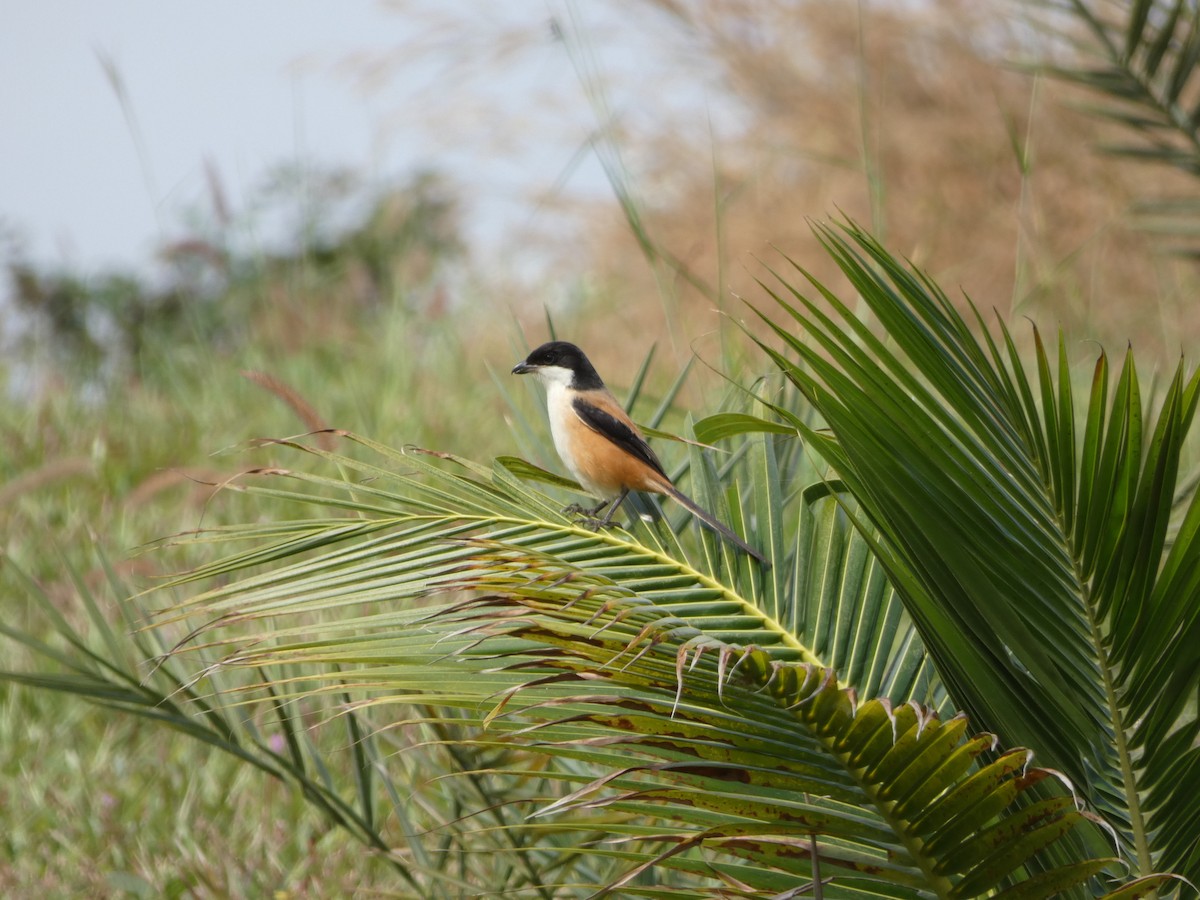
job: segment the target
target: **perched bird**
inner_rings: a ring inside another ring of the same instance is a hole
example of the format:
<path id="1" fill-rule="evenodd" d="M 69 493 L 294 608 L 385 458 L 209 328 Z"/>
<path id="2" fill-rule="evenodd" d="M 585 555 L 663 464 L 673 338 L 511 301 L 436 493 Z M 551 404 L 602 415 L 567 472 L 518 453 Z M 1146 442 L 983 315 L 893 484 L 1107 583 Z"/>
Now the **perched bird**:
<path id="1" fill-rule="evenodd" d="M 535 374 L 547 389 L 548 410 L 554 444 L 564 463 L 581 485 L 603 502 L 587 512 L 595 517 L 607 506 L 611 507 L 596 527 L 605 527 L 631 490 L 669 495 L 721 536 L 765 565 L 768 560 L 672 484 L 656 454 L 606 386 L 584 353 L 572 343 L 555 341 L 543 344 L 512 369 L 513 374 Z"/>

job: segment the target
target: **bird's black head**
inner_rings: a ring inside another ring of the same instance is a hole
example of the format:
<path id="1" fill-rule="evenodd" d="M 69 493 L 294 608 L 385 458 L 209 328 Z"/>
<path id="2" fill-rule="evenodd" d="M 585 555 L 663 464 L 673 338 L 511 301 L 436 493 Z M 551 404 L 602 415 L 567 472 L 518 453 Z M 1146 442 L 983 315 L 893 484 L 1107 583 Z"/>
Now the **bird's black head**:
<path id="1" fill-rule="evenodd" d="M 578 390 L 603 388 L 603 383 L 598 374 L 582 350 L 575 345 L 565 341 L 553 341 L 544 344 L 532 351 L 526 359 L 513 368 L 513 374 L 535 373 L 541 376 L 543 380 L 567 380 L 569 372 L 569 386 Z"/>

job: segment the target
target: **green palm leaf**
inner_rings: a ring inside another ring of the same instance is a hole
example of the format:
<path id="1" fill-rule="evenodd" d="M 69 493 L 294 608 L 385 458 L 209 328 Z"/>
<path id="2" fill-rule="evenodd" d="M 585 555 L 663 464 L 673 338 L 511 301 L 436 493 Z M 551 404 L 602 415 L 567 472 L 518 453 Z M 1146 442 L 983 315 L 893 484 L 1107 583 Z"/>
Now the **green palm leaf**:
<path id="1" fill-rule="evenodd" d="M 891 343 L 878 339 L 835 296 L 813 281 L 825 302 L 818 305 L 790 287 L 776 300 L 813 340 L 811 347 L 780 326 L 772 327 L 804 363 L 768 351 L 826 418 L 828 433 L 793 422 L 835 467 L 880 535 L 880 555 L 919 629 L 955 705 L 1008 740 L 1034 748 L 1041 760 L 1065 772 L 1118 833 L 1141 875 L 1171 869 L 1195 881 L 1200 875 L 1200 751 L 1194 698 L 1200 675 L 1200 617 L 1195 599 L 1200 575 L 1199 502 L 1193 495 L 1171 542 L 1169 535 L 1183 447 L 1197 405 L 1200 377 L 1179 365 L 1153 415 L 1146 413 L 1131 355 L 1126 357 L 1111 397 L 1107 358 L 1097 360 L 1084 416 L 1077 421 L 1071 374 L 1062 338 L 1054 365 L 1036 333 L 1036 368 L 1027 375 L 1010 335 L 976 337 L 936 285 L 900 265 L 868 236 L 850 225 L 844 235 L 824 226 L 817 230 L 853 286 L 879 320 Z"/>
<path id="2" fill-rule="evenodd" d="M 758 508 L 722 484 L 696 447 L 691 450 L 692 491 L 734 524 L 754 519 L 778 562 L 767 572 L 712 542 L 689 554 L 684 536 L 661 524 L 597 533 L 578 528 L 551 498 L 513 476 L 536 471 L 510 462 L 484 467 L 447 454 L 401 453 L 352 437 L 387 465 L 289 445 L 357 475 L 353 482 L 299 471 L 266 470 L 297 483 L 299 490 L 251 486 L 258 493 L 347 511 L 356 517 L 261 528 L 261 544 L 195 571 L 184 580 L 221 578 L 267 561 L 269 569 L 211 589 L 163 612 L 162 624 L 199 615 L 211 623 L 204 655 L 229 640 L 218 669 L 265 672 L 271 702 L 299 703 L 348 690 L 391 730 L 435 722 L 475 727 L 468 744 L 485 753 L 524 745 L 555 761 L 544 777 L 561 788 L 543 797 L 532 820 L 502 825 L 532 841 L 567 830 L 607 831 L 612 839 L 585 844 L 584 856 L 626 868 L 608 887 L 633 895 L 648 869 L 693 878 L 704 875 L 749 894 L 789 891 L 823 877 L 832 896 L 977 896 L 1012 878 L 1041 851 L 1086 821 L 1068 796 L 1021 803 L 1045 777 L 1020 750 L 976 766 L 995 738 L 969 735 L 963 717 L 941 720 L 911 699 L 936 692 L 923 652 L 863 536 L 849 522 L 850 500 L 824 484 L 784 501 L 773 440 L 757 439 L 743 459 Z M 1029 879 L 1027 896 L 1046 896 L 1092 877 L 1107 863 L 1098 860 Z M 855 692 L 840 685 L 827 660 L 835 660 L 873 690 L 895 697 L 857 704 Z M 473 774 L 517 776 L 521 770 L 488 767 Z M 784 527 L 785 510 L 799 506 L 800 518 Z M 238 529 L 231 537 L 255 537 L 255 529 Z M 302 684 L 283 673 L 303 672 Z"/>

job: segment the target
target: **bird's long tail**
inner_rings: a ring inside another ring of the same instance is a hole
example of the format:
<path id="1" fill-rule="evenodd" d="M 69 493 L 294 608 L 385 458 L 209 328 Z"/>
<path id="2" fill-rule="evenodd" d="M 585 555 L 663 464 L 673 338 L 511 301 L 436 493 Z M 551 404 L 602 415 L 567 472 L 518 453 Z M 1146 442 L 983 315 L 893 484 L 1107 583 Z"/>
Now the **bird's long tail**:
<path id="1" fill-rule="evenodd" d="M 770 563 L 764 555 L 749 545 L 729 528 L 672 485 L 662 484 L 660 489 L 686 508 L 711 529 L 743 551 L 757 560 L 765 567 L 769 567 Z"/>

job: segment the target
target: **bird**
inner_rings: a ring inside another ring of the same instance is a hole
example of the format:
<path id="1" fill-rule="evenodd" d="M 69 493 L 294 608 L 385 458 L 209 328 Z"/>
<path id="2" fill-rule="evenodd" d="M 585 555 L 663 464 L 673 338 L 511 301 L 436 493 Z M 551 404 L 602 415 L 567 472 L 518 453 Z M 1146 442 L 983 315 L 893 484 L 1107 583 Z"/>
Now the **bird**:
<path id="1" fill-rule="evenodd" d="M 583 488 L 602 501 L 597 507 L 585 510 L 567 507 L 592 516 L 597 530 L 608 525 L 616 511 L 632 490 L 669 496 L 696 516 L 701 522 L 765 566 L 769 565 L 767 558 L 673 485 L 653 449 L 607 387 L 581 348 L 566 341 L 550 341 L 538 347 L 512 369 L 512 375 L 534 374 L 545 387 L 552 437 L 560 458 Z M 607 506 L 607 514 L 601 519 L 594 519 Z"/>

